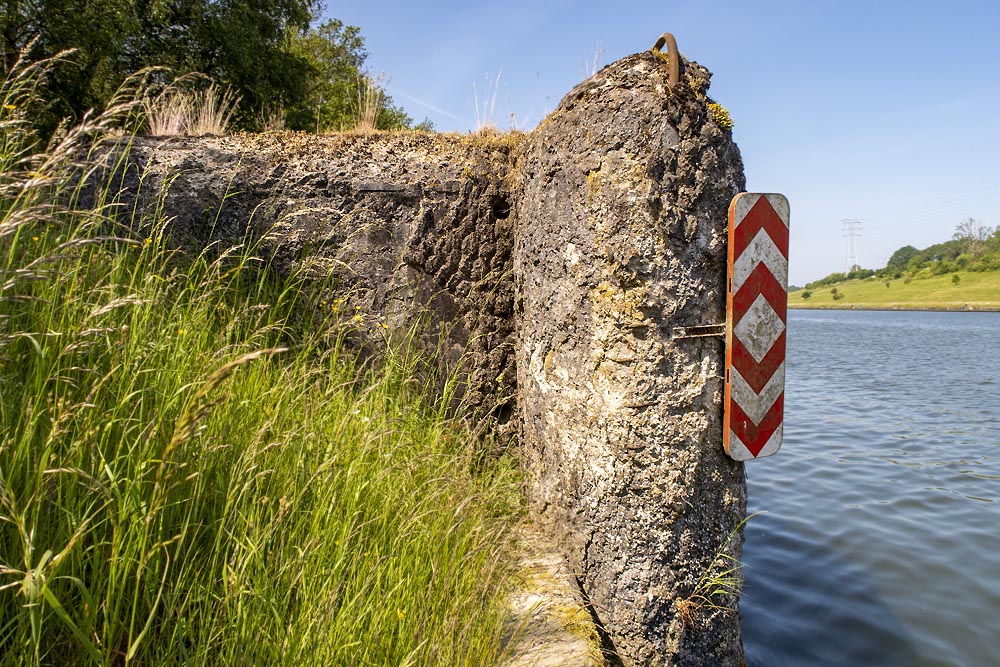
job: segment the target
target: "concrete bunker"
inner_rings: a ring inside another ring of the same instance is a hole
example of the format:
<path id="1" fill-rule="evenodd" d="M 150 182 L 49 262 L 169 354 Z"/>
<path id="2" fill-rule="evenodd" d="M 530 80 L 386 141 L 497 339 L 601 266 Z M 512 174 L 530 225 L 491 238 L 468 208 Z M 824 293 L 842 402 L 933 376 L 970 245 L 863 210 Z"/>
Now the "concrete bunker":
<path id="1" fill-rule="evenodd" d="M 569 92 L 554 112 L 529 134 L 455 136 L 406 133 L 331 136 L 275 135 L 137 140 L 126 148 L 135 167 L 122 182 L 124 197 L 152 207 L 166 184 L 165 206 L 177 241 L 192 246 L 259 238 L 262 250 L 286 270 L 337 278 L 335 293 L 346 313 L 361 313 L 360 336 L 407 330 L 418 316 L 430 320 L 428 344 L 443 366 L 465 368 L 464 400 L 474 416 L 519 449 L 528 480 L 526 491 L 533 520 L 558 545 L 602 634 L 608 659 L 626 665 L 739 665 L 742 655 L 736 593 L 700 604 L 700 585 L 740 557 L 746 494 L 743 466 L 725 456 L 721 444 L 723 348 L 717 339 L 674 339 L 674 329 L 719 322 L 725 314 L 726 225 L 729 200 L 744 188 L 743 163 L 729 131 L 706 95 L 711 74 L 694 62 L 685 62 L 676 85 L 670 87 L 670 58 L 648 51 L 614 62 Z"/>

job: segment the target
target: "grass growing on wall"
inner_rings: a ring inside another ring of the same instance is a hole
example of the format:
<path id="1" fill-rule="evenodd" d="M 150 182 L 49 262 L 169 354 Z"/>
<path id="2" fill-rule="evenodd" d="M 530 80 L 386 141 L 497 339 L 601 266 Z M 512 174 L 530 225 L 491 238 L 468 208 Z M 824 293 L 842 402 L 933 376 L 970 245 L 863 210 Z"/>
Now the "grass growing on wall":
<path id="1" fill-rule="evenodd" d="M 133 220 L 141 235 L 114 230 L 101 210 L 71 213 L 57 205 L 73 199 L 70 163 L 115 115 L 103 116 L 43 154 L 26 152 L 27 127 L 19 114 L 36 74 L 24 70 L 6 83 L 0 125 L 0 665 L 495 665 L 506 613 L 504 597 L 511 573 L 506 546 L 509 527 L 520 509 L 519 486 L 513 464 L 477 461 L 471 437 L 446 417 L 443 401 L 430 400 L 415 379 L 420 361 L 387 345 L 384 364 L 358 368 L 323 322 L 303 320 L 303 285 L 271 275 L 241 247 L 215 257 L 178 258 L 162 241 L 162 219 Z"/>

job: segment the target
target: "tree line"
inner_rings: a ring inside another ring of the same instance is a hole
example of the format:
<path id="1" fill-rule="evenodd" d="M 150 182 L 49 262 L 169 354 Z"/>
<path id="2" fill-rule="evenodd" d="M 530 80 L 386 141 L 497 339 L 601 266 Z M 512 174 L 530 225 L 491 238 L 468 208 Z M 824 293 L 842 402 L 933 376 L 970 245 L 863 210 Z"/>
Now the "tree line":
<path id="1" fill-rule="evenodd" d="M 981 224 L 978 220 L 970 217 L 957 225 L 952 239 L 920 249 L 910 245 L 901 246 L 890 256 L 885 267 L 878 269 L 855 267 L 852 271 L 833 273 L 819 280 L 807 283 L 805 289 L 811 289 L 832 285 L 849 280 L 864 279 L 873 277 L 886 280 L 910 277 L 942 275 L 962 270 L 969 271 L 1000 271 L 1000 227 L 995 228 Z"/>
<path id="2" fill-rule="evenodd" d="M 164 85 L 172 76 L 199 73 L 241 98 L 234 120 L 237 129 L 258 130 L 278 118 L 288 129 L 322 131 L 353 128 L 365 95 L 373 82 L 364 65 L 368 55 L 360 29 L 335 19 L 321 20 L 324 8 L 320 0 L 0 0 L 0 53 L 6 73 L 23 53 L 32 59 L 48 58 L 72 48 L 75 52 L 51 74 L 41 92 L 46 106 L 33 113 L 40 126 L 50 132 L 64 119 L 77 120 L 89 109 L 105 107 L 128 77 L 147 68 L 166 68 L 156 75 Z M 375 123 L 380 130 L 412 126 L 413 120 L 380 89 L 381 104 Z"/>

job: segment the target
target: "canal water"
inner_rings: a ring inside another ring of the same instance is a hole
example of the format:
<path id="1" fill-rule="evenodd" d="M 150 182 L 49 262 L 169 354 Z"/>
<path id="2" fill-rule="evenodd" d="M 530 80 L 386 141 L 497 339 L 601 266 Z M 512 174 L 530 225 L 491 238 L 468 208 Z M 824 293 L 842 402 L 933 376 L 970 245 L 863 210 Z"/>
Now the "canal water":
<path id="1" fill-rule="evenodd" d="M 1000 313 L 951 313 L 793 310 L 789 312 L 784 442 L 777 456 L 747 463 L 750 509 L 760 513 L 747 523 L 744 546 L 745 582 L 741 611 L 749 667 L 987 667 L 1000 665 Z"/>

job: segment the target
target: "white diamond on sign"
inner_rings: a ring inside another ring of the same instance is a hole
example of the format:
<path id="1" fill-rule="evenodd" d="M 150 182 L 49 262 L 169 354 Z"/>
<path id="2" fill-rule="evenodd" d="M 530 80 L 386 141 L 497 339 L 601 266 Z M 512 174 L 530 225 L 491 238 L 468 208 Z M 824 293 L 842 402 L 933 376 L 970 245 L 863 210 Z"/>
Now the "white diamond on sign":
<path id="1" fill-rule="evenodd" d="M 786 198 L 779 194 L 742 193 L 731 201 L 729 216 L 729 286 L 727 300 L 725 405 L 723 434 L 725 451 L 735 460 L 746 460 L 774 454 L 780 448 L 783 430 L 784 369 L 787 313 L 787 271 L 789 206 Z"/>
<path id="2" fill-rule="evenodd" d="M 753 357 L 759 364 L 785 328 L 785 324 L 769 304 L 763 295 L 759 295 L 747 312 L 733 329 L 733 333 L 737 336 Z"/>

